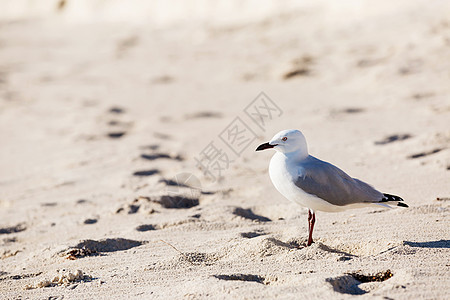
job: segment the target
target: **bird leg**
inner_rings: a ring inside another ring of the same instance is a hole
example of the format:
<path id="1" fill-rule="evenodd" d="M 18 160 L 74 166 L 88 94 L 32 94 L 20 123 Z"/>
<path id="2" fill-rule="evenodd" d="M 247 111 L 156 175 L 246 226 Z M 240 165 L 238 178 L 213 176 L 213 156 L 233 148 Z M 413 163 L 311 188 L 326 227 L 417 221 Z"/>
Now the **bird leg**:
<path id="1" fill-rule="evenodd" d="M 308 212 L 308 218 L 309 232 L 309 236 L 307 246 L 310 246 L 313 242 L 312 235 L 314 227 L 315 221 L 315 215 L 314 211 L 310 210 Z"/>
<path id="2" fill-rule="evenodd" d="M 311 221 L 312 217 L 311 210 L 308 209 L 308 232 L 312 231 L 311 230 Z"/>

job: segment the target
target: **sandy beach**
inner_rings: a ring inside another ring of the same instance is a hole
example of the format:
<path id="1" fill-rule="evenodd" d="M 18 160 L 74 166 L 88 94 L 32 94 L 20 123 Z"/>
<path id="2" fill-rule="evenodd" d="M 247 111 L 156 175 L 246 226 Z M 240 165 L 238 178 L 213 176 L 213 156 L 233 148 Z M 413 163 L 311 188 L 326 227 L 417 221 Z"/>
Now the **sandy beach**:
<path id="1" fill-rule="evenodd" d="M 25 1 L 5 1 L 0 20 L 0 299 L 410 299 L 449 299 L 450 282 L 450 2 L 446 1 L 349 1 L 342 5 L 331 1 L 270 2 L 240 4 L 237 0 L 198 7 L 190 0 L 179 10 L 148 5 L 139 10 L 139 1 L 131 1 L 122 13 L 115 1 L 96 1 L 85 7 L 72 1 L 44 1 L 40 10 Z M 255 152 L 256 147 L 282 129 L 300 129 L 307 138 L 310 154 L 332 163 L 383 192 L 401 196 L 410 207 L 389 209 L 375 206 L 336 213 L 316 212 L 315 243 L 306 248 L 308 234 L 307 209 L 290 202 L 277 192 L 269 178 L 268 167 L 273 151 Z M 182 12 L 190 6 L 191 19 Z"/>

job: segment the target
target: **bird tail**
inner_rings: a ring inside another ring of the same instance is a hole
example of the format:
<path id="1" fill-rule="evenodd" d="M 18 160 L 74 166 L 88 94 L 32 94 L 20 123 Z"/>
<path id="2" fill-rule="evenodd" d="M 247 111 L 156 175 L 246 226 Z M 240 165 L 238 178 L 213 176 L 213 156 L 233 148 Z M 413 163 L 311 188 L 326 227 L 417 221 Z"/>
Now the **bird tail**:
<path id="1" fill-rule="evenodd" d="M 386 204 L 390 204 L 392 205 L 396 203 L 396 206 L 403 207 L 409 207 L 404 201 L 402 198 L 394 195 L 388 194 L 383 194 L 384 197 L 382 199 L 379 203 L 381 205 L 386 206 Z"/>

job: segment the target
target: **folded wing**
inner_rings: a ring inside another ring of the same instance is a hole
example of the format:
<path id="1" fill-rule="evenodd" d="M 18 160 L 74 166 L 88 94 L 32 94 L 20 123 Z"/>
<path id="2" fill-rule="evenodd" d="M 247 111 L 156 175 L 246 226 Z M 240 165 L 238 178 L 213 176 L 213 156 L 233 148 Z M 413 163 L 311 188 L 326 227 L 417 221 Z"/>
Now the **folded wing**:
<path id="1" fill-rule="evenodd" d="M 297 179 L 295 185 L 307 193 L 318 197 L 336 206 L 342 206 L 359 203 L 376 203 L 382 201 L 383 194 L 379 192 L 369 185 L 357 179 L 352 178 L 338 168 L 333 165 L 310 156 L 300 166 Z"/>

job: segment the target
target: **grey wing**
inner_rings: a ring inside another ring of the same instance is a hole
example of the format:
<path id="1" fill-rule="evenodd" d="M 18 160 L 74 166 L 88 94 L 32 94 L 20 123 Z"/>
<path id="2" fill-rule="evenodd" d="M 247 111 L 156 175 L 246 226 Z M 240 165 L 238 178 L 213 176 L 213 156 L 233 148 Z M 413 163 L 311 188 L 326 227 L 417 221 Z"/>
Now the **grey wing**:
<path id="1" fill-rule="evenodd" d="M 302 165 L 297 179 L 295 185 L 307 193 L 318 197 L 334 205 L 341 206 L 358 203 L 374 203 L 378 202 L 383 198 L 382 194 L 369 185 L 357 179 L 352 178 L 335 166 L 312 157 L 310 157 L 307 162 Z"/>

